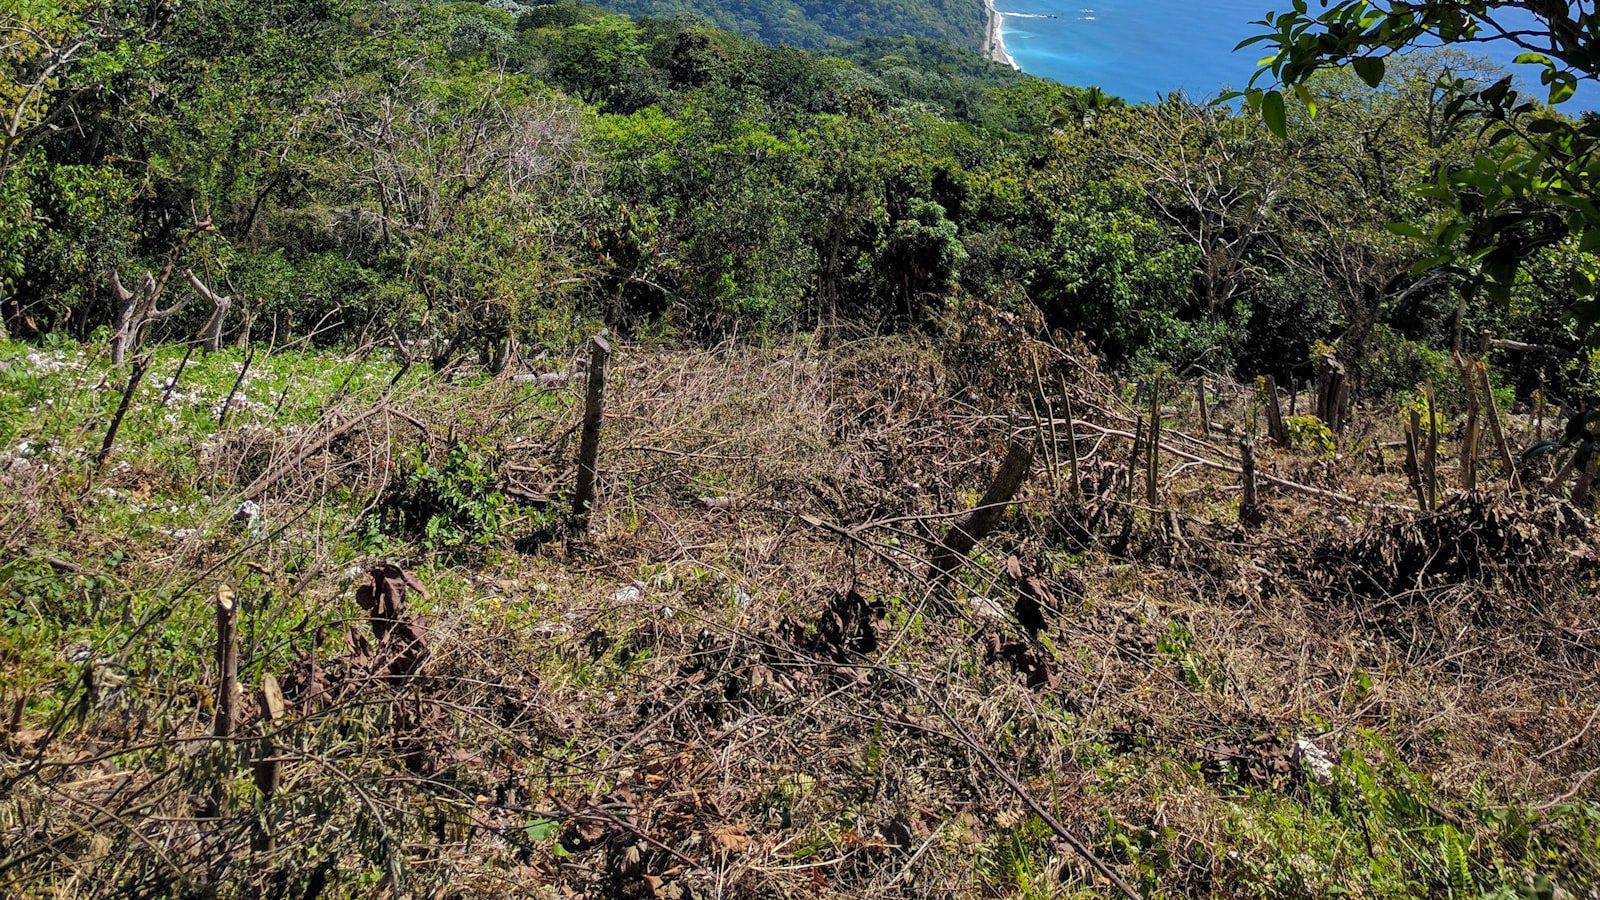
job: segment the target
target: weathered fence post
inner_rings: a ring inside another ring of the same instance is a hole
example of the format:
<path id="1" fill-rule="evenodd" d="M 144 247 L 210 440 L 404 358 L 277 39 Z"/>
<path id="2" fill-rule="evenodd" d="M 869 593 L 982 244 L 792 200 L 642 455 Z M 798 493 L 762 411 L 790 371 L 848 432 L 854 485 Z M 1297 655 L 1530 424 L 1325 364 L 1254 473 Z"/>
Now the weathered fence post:
<path id="1" fill-rule="evenodd" d="M 1269 438 L 1280 447 L 1288 447 L 1288 439 L 1278 395 L 1278 387 L 1275 379 L 1271 374 L 1263 377 L 1263 388 L 1267 419 Z"/>
<path id="2" fill-rule="evenodd" d="M 591 339 L 590 355 L 579 454 L 577 462 L 577 477 L 573 502 L 573 527 L 577 532 L 587 533 L 594 499 L 598 450 L 603 423 L 607 369 L 612 347 L 602 331 Z"/>
<path id="3" fill-rule="evenodd" d="M 1241 458 L 1242 494 L 1239 516 L 1241 526 L 1248 529 L 1254 528 L 1261 524 L 1263 517 L 1259 506 L 1254 441 L 1248 436 L 1240 438 L 1239 445 Z"/>
<path id="4" fill-rule="evenodd" d="M 1202 433 L 1203 437 L 1209 439 L 1211 435 L 1211 420 L 1207 396 L 1207 381 L 1205 376 L 1201 375 L 1196 385 L 1196 392 Z"/>
<path id="5" fill-rule="evenodd" d="M 1012 436 L 1005 458 L 986 492 L 974 508 L 954 522 L 931 557 L 928 575 L 929 582 L 939 585 L 956 572 L 972 549 L 997 526 L 1002 515 L 1024 482 L 1033 460 L 1033 442 Z"/>

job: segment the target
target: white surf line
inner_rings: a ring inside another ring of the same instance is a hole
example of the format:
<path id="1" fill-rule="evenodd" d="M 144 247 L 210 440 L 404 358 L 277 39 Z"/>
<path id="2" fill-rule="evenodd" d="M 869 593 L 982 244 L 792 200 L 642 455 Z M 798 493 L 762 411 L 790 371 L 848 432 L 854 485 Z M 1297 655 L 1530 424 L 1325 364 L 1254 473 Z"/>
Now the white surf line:
<path id="1" fill-rule="evenodd" d="M 986 50 L 991 58 L 1008 66 L 1017 71 L 1021 71 L 1020 67 L 1009 53 L 1004 43 L 1003 14 L 997 9 L 996 0 L 985 0 L 987 15 L 987 29 L 988 33 Z"/>

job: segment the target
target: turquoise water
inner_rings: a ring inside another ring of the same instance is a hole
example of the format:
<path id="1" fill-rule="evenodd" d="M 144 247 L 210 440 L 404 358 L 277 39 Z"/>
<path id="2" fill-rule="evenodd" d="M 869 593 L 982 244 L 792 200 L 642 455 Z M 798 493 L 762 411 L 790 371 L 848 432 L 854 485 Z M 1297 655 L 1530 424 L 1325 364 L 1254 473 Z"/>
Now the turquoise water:
<path id="1" fill-rule="evenodd" d="M 1108 92 L 1137 103 L 1180 89 L 1195 98 L 1210 98 L 1225 88 L 1242 88 L 1247 83 L 1264 51 L 1260 45 L 1233 52 L 1238 42 L 1264 29 L 1249 23 L 1262 19 L 1268 10 L 1290 8 L 1288 0 L 1124 0 L 996 0 L 1002 15 L 1006 48 L 1023 71 L 1076 86 L 1098 85 Z M 1508 68 L 1519 50 L 1486 45 L 1478 50 Z M 1595 107 L 1595 91 L 1581 89 L 1577 97 L 1562 107 L 1568 111 Z M 1537 70 L 1522 65 L 1517 71 L 1531 74 L 1532 87 L 1537 88 Z"/>

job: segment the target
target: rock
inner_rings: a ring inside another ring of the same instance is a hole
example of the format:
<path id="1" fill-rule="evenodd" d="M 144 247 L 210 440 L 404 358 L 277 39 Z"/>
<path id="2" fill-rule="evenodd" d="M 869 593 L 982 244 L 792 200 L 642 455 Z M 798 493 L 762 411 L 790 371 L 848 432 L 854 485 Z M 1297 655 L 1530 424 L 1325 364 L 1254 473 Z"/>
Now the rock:
<path id="1" fill-rule="evenodd" d="M 1010 622 L 1010 613 L 998 602 L 990 598 L 979 596 L 972 596 L 968 601 L 975 616 L 984 617 L 1006 622 Z"/>
<path id="2" fill-rule="evenodd" d="M 251 530 L 259 521 L 262 511 L 260 505 L 252 500 L 246 500 L 240 504 L 231 517 L 231 521 L 234 525 L 243 527 Z"/>
<path id="3" fill-rule="evenodd" d="M 1320 784 L 1326 784 L 1332 781 L 1336 763 L 1331 755 L 1306 738 L 1298 738 L 1294 744 L 1292 754 L 1295 761 L 1302 765 L 1311 778 Z"/>

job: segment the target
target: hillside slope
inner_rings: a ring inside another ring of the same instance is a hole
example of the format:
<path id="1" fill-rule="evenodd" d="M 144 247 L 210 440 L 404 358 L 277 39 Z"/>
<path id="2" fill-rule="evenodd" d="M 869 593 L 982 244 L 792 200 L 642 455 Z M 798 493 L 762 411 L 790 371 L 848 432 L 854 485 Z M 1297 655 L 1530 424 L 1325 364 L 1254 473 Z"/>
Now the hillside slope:
<path id="1" fill-rule="evenodd" d="M 964 48 L 977 49 L 982 45 L 985 28 L 984 6 L 977 0 L 842 0 L 833 3 L 816 0 L 608 0 L 600 5 L 629 15 L 660 17 L 690 16 L 703 19 L 720 27 L 760 38 L 768 43 L 813 48 L 877 37 L 909 36 L 936 39 Z"/>
<path id="2" fill-rule="evenodd" d="M 583 381 L 565 357 L 504 379 L 408 373 L 378 356 L 235 350 L 191 359 L 162 347 L 102 468 L 94 462 L 125 382 L 96 349 L 0 347 L 0 700 L 0 895 L 27 897 L 217 896 L 1055 898 L 1114 896 L 1108 876 L 1149 897 L 1589 897 L 1600 880 L 1600 808 L 1595 801 L 1600 614 L 1591 526 L 1564 500 L 1508 495 L 1500 472 L 1469 495 L 1447 462 L 1440 507 L 1417 513 L 1395 456 L 1260 446 L 1261 521 L 1242 522 L 1232 437 L 1253 430 L 1254 387 L 1212 382 L 1207 430 L 1188 384 L 1168 384 L 1158 460 L 1129 446 L 1142 413 L 1085 357 L 1038 344 L 974 343 L 973 368 L 892 339 L 819 352 L 806 346 L 690 352 L 621 343 L 611 363 L 598 500 L 586 539 L 564 529 Z M 1015 505 L 948 579 L 928 578 L 930 546 L 980 496 L 1011 441 L 1035 450 Z M 236 611 L 239 702 L 224 714 L 216 607 L 225 598 Z M 1064 394 L 1028 395 L 1031 355 Z M 1351 426 L 1378 446 L 1396 426 L 1381 416 Z M 1043 418 L 1007 419 L 1020 396 Z"/>

